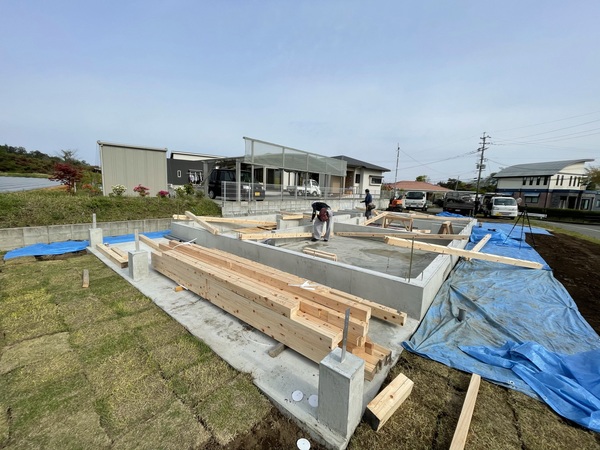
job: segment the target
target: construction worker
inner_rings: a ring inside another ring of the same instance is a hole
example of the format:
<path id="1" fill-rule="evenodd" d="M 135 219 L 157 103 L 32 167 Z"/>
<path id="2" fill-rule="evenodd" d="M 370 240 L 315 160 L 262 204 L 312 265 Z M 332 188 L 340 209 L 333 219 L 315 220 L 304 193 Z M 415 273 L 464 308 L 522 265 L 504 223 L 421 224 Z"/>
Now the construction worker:
<path id="1" fill-rule="evenodd" d="M 320 240 L 323 231 L 323 227 L 326 226 L 326 230 L 323 239 L 326 243 L 328 241 L 333 227 L 333 213 L 330 206 L 323 202 L 314 202 L 312 205 L 312 213 L 311 220 L 313 223 L 312 242 Z"/>
<path id="2" fill-rule="evenodd" d="M 371 212 L 373 208 L 371 205 L 372 205 L 372 196 L 370 193 L 369 189 L 365 189 L 365 199 L 360 203 L 365 203 L 365 216 L 367 220 L 371 218 Z"/>

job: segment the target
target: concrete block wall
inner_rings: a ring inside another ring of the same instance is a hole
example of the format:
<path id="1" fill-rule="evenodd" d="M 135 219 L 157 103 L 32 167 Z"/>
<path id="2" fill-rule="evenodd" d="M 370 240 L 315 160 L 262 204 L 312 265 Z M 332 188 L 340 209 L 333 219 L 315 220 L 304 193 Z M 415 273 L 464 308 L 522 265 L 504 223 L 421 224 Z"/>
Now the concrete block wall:
<path id="1" fill-rule="evenodd" d="M 10 228 L 0 229 L 0 251 L 7 251 L 12 250 L 33 244 L 44 243 L 62 242 L 70 240 L 85 240 L 89 239 L 89 230 L 92 226 L 92 222 L 82 224 L 58 225 L 51 226 L 35 227 Z M 103 228 L 103 236 L 116 236 L 134 233 L 135 228 L 141 233 L 157 231 L 169 229 L 171 225 L 171 219 L 146 219 L 148 220 L 109 222 L 101 222 L 97 223 L 97 228 Z"/>

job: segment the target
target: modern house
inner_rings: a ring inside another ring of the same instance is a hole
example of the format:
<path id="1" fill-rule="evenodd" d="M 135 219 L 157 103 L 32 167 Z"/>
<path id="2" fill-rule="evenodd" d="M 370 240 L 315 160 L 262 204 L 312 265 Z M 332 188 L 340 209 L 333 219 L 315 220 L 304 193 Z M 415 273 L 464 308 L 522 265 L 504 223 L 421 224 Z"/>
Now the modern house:
<path id="1" fill-rule="evenodd" d="M 181 186 L 189 183 L 198 185 L 202 183 L 206 175 L 204 165 L 204 161 L 216 159 L 218 156 L 212 155 L 184 152 L 180 152 L 172 151 L 167 161 L 167 181 L 170 186 Z"/>
<path id="2" fill-rule="evenodd" d="M 576 160 L 557 161 L 516 165 L 508 167 L 495 174 L 493 178 L 498 179 L 497 192 L 523 199 L 524 204 L 535 207 L 548 208 L 590 210 L 600 209 L 600 205 L 596 199 L 597 193 L 593 191 L 586 191 L 585 168 L 585 163 L 594 161 L 594 159 L 580 159 Z"/>
<path id="3" fill-rule="evenodd" d="M 351 190 L 355 193 L 362 193 L 365 189 L 369 189 L 372 195 L 379 196 L 381 193 L 383 183 L 384 173 L 391 171 L 389 169 L 342 155 L 332 157 L 335 159 L 339 159 L 347 162 L 347 171 L 344 180 L 344 188 Z"/>

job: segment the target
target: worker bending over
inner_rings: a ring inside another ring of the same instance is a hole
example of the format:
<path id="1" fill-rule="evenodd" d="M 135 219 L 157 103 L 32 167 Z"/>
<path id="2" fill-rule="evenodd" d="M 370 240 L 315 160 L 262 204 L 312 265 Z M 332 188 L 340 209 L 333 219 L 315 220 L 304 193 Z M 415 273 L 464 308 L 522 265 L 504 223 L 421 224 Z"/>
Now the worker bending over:
<path id="1" fill-rule="evenodd" d="M 326 243 L 328 241 L 333 227 L 333 213 L 329 205 L 323 202 L 314 202 L 312 205 L 312 213 L 311 220 L 313 223 L 313 232 L 311 241 L 314 242 L 320 240 L 323 231 L 323 227 L 326 226 L 325 234 L 323 239 Z"/>

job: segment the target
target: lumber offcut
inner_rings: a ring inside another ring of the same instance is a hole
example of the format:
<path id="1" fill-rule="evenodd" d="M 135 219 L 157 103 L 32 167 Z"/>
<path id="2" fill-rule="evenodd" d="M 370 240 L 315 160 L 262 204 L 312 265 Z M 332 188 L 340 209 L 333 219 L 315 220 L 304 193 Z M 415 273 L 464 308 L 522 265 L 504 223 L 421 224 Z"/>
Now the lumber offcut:
<path id="1" fill-rule="evenodd" d="M 128 267 L 128 258 L 123 256 L 121 251 L 116 251 L 116 248 L 112 248 L 105 244 L 97 244 L 97 250 L 101 252 L 105 256 L 115 264 L 122 268 Z"/>
<path id="2" fill-rule="evenodd" d="M 84 269 L 83 272 L 82 287 L 84 288 L 88 288 L 89 286 L 89 269 Z"/>
<path id="3" fill-rule="evenodd" d="M 415 383 L 403 374 L 399 374 L 396 378 L 373 399 L 367 406 L 364 418 L 366 422 L 370 424 L 373 429 L 377 432 L 384 425 L 398 408 L 409 396 Z"/>
<path id="4" fill-rule="evenodd" d="M 473 374 L 469 386 L 455 432 L 450 446 L 450 450 L 462 450 L 465 445 L 470 424 L 476 401 L 481 380 L 481 377 L 477 374 Z"/>

